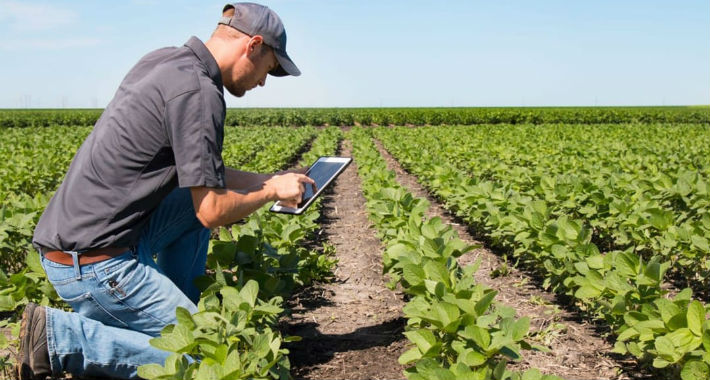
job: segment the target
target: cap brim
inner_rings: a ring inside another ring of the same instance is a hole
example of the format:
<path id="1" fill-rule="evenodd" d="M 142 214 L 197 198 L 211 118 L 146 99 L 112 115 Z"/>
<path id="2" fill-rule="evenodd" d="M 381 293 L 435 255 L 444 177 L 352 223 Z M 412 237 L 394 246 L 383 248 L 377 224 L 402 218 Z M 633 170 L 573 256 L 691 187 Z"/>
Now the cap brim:
<path id="1" fill-rule="evenodd" d="M 290 58 L 286 52 L 274 49 L 275 55 L 280 65 L 273 70 L 269 72 L 270 75 L 279 77 L 291 75 L 292 76 L 298 76 L 302 73 L 300 71 Z"/>

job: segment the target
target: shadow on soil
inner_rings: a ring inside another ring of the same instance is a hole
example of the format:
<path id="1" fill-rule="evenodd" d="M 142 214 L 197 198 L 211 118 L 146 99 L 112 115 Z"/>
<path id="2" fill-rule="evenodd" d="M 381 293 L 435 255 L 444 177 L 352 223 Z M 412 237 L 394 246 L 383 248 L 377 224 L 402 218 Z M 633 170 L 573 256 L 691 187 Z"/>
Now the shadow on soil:
<path id="1" fill-rule="evenodd" d="M 406 323 L 404 318 L 400 317 L 377 325 L 359 328 L 351 333 L 343 334 L 323 334 L 317 329 L 320 325 L 314 322 L 301 323 L 289 326 L 281 331 L 286 335 L 293 334 L 301 336 L 302 340 L 298 342 L 293 342 L 285 345 L 290 351 L 289 357 L 293 367 L 307 367 L 331 361 L 336 353 L 349 351 L 362 350 L 378 346 L 386 347 L 395 342 L 406 338 L 402 334 Z"/>

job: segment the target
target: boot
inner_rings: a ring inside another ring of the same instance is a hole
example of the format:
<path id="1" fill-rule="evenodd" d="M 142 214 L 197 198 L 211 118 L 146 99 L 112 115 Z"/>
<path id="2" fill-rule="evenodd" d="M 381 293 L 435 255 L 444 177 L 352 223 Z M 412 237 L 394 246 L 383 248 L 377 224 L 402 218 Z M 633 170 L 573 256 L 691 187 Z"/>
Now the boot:
<path id="1" fill-rule="evenodd" d="M 45 307 L 29 302 L 23 313 L 20 328 L 20 346 L 19 351 L 20 357 L 19 372 L 18 377 L 22 380 L 33 380 L 44 379 L 52 374 L 47 345 L 46 326 L 46 311 Z"/>

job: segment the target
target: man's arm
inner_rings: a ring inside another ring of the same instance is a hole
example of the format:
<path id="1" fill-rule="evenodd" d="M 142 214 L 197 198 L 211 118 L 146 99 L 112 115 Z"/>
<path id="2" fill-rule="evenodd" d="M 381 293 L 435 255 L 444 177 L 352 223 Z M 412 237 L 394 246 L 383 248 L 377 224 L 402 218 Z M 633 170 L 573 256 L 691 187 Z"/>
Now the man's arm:
<path id="1" fill-rule="evenodd" d="M 263 185 L 269 179 L 276 175 L 290 173 L 297 173 L 304 174 L 307 168 L 304 168 L 295 170 L 285 171 L 269 174 L 256 173 L 243 171 L 227 167 L 225 170 L 225 182 L 226 188 L 236 191 L 241 191 L 257 189 Z"/>
<path id="2" fill-rule="evenodd" d="M 285 202 L 287 206 L 295 207 L 301 200 L 306 184 L 316 185 L 314 181 L 303 174 L 288 173 L 281 175 L 274 175 L 259 184 L 253 183 L 251 188 L 234 191 L 230 190 L 205 187 L 192 187 L 191 192 L 196 216 L 205 227 L 212 228 L 235 222 L 247 216 L 268 202 L 277 200 Z"/>

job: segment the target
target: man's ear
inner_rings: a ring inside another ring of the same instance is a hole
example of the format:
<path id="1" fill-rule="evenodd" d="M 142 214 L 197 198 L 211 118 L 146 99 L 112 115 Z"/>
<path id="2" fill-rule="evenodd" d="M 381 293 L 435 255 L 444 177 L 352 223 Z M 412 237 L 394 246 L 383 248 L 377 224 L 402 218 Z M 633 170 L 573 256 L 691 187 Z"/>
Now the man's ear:
<path id="1" fill-rule="evenodd" d="M 262 48 L 263 42 L 263 37 L 259 35 L 254 35 L 256 36 L 251 37 L 247 45 L 247 53 L 250 54 L 259 51 L 260 48 Z"/>

